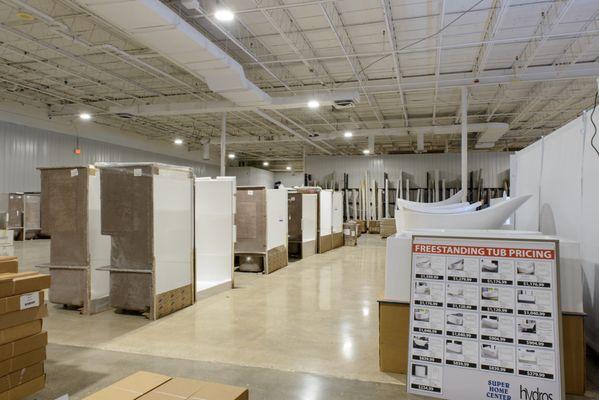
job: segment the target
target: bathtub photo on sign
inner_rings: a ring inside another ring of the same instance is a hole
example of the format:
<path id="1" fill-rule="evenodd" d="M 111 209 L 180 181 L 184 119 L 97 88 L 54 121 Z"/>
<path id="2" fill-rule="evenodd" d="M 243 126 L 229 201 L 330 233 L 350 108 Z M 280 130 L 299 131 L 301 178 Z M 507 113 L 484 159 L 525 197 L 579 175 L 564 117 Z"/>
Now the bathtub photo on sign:
<path id="1" fill-rule="evenodd" d="M 505 287 L 499 287 L 481 286 L 480 291 L 480 301 L 481 311 L 488 312 L 510 314 L 514 314 L 514 289 Z"/>
<path id="2" fill-rule="evenodd" d="M 447 273 L 447 281 L 457 281 L 474 283 L 478 282 L 479 276 L 479 270 L 478 259 L 474 258 L 454 257 L 446 257 Z"/>
<path id="3" fill-rule="evenodd" d="M 478 348 L 479 350 L 478 342 L 473 340 L 453 339 L 446 339 L 445 354 L 445 364 L 465 368 L 477 368 L 479 359 Z"/>
<path id="4" fill-rule="evenodd" d="M 431 256 L 427 255 L 425 256 L 417 256 L 415 259 L 415 263 L 414 267 L 415 271 L 415 277 L 418 279 L 441 280 L 445 280 L 445 257 L 439 256 Z"/>
<path id="5" fill-rule="evenodd" d="M 486 314 L 480 314 L 480 336 L 481 340 L 485 340 L 502 343 L 508 343 L 512 344 L 515 343 L 514 331 L 515 327 L 515 319 L 513 316 L 496 314 L 498 315 Z"/>
<path id="6" fill-rule="evenodd" d="M 517 349 L 517 367 L 518 375 L 523 376 L 527 376 L 552 380 L 555 378 L 555 355 L 553 351 L 540 349 L 535 349 L 522 347 Z"/>
<path id="7" fill-rule="evenodd" d="M 478 314 L 474 313 L 454 310 L 446 310 L 445 321 L 445 327 L 446 335 L 459 338 L 477 339 L 478 335 Z"/>
<path id="8" fill-rule="evenodd" d="M 443 376 L 443 367 L 439 365 L 419 363 L 412 363 L 409 379 L 411 388 L 434 393 L 441 393 Z"/>
<path id="9" fill-rule="evenodd" d="M 439 363 L 439 364 L 443 362 L 443 338 L 438 336 L 432 336 L 414 334 L 412 337 L 412 360 Z"/>
<path id="10" fill-rule="evenodd" d="M 492 259 L 482 258 L 484 259 L 480 259 L 480 278 L 482 283 L 497 285 L 513 285 L 514 281 L 514 262 L 510 260 Z"/>
<path id="11" fill-rule="evenodd" d="M 413 319 L 412 327 L 414 332 L 418 333 L 429 334 L 442 335 L 444 326 L 444 310 L 442 309 L 418 307 L 414 307 L 412 319 Z"/>
<path id="12" fill-rule="evenodd" d="M 534 261 L 524 260 L 522 261 L 516 261 L 516 275 L 517 285 L 520 286 L 536 288 L 551 288 L 552 282 L 552 273 L 551 269 L 553 264 L 546 261 Z"/>
<path id="13" fill-rule="evenodd" d="M 479 301 L 479 297 L 478 286 L 469 284 L 449 283 L 446 286 L 446 296 L 447 308 L 466 310 L 470 310 L 474 311 L 478 309 Z"/>
<path id="14" fill-rule="evenodd" d="M 444 284 L 440 282 L 428 281 L 414 281 L 414 304 L 419 305 L 437 307 L 443 307 L 444 303 Z"/>
<path id="15" fill-rule="evenodd" d="M 551 317 L 553 308 L 553 295 L 550 290 L 534 289 L 517 289 L 517 303 L 516 303 L 518 315 L 528 316 Z"/>
<path id="16" fill-rule="evenodd" d="M 512 346 L 493 343 L 482 342 L 480 345 L 480 369 L 502 373 L 513 374 L 515 370 L 515 348 Z"/>
<path id="17" fill-rule="evenodd" d="M 555 338 L 553 320 L 540 318 L 526 317 L 517 317 L 517 336 L 518 344 L 537 347 L 550 348 L 554 348 Z"/>

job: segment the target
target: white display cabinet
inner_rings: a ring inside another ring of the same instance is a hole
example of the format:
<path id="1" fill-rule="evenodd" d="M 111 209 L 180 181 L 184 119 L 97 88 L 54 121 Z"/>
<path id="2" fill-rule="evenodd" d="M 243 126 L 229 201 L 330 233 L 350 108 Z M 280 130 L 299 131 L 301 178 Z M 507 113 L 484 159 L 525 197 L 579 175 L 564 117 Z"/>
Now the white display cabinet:
<path id="1" fill-rule="evenodd" d="M 111 237 L 111 251 L 110 264 L 102 269 L 110 272 L 110 303 L 113 308 L 144 313 L 149 319 L 158 319 L 194 303 L 193 231 L 194 219 L 194 176 L 191 168 L 155 163 L 99 163 L 95 166 L 101 169 L 101 233 Z"/>
<path id="2" fill-rule="evenodd" d="M 33 239 L 37 237 L 41 231 L 40 192 L 12 192 L 10 193 L 0 193 L 0 212 L 4 214 L 4 229 L 12 230 L 17 240 Z"/>
<path id="3" fill-rule="evenodd" d="M 234 288 L 234 262 L 236 195 L 236 177 L 218 177 L 214 179 L 208 177 L 195 179 L 195 286 L 196 298 L 205 297 L 223 290 Z"/>
<path id="4" fill-rule="evenodd" d="M 39 168 L 41 175 L 41 208 L 44 215 L 43 226 L 44 231 L 52 235 L 50 250 L 50 263 L 37 266 L 41 268 L 48 268 L 52 279 L 49 295 L 49 302 L 78 308 L 82 314 L 89 315 L 109 309 L 109 272 L 97 269 L 110 263 L 110 237 L 101 234 L 100 223 L 100 171 L 92 166 L 67 167 Z"/>
<path id="5" fill-rule="evenodd" d="M 288 232 L 288 202 L 286 189 L 268 189 L 263 186 L 241 186 L 237 188 L 235 222 L 237 236 L 236 240 L 235 253 L 239 260 L 240 271 L 261 271 L 267 274 L 275 271 L 288 265 L 288 252 L 287 248 Z"/>
<path id="6" fill-rule="evenodd" d="M 332 237 L 332 249 L 337 248 L 343 246 L 344 242 L 343 231 L 343 193 L 339 191 L 332 192 L 332 217 L 331 215 L 332 227 L 331 231 Z"/>

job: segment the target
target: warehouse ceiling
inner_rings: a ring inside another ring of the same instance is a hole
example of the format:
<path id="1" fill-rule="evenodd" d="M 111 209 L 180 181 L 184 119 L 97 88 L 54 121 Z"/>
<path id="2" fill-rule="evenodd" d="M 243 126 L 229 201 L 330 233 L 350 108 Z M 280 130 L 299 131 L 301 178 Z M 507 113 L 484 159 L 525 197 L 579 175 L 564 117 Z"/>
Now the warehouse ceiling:
<path id="1" fill-rule="evenodd" d="M 592 105 L 599 68 L 599 2 L 595 0 L 543 1 L 535 0 L 245 0 L 207 1 L 179 0 L 0 0 L 0 98 L 42 108 L 52 117 L 75 121 L 81 112 L 90 112 L 93 122 L 140 133 L 150 139 L 172 144 L 179 137 L 190 150 L 197 150 L 210 141 L 213 157 L 217 153 L 223 113 L 227 112 L 228 149 L 241 161 L 300 162 L 305 154 L 361 154 L 368 145 L 368 137 L 373 137 L 375 154 L 460 151 L 461 87 L 468 87 L 469 147 L 496 150 L 518 150 L 572 119 Z M 181 60 L 197 52 L 176 52 L 180 41 L 172 41 L 172 52 L 164 43 L 169 37 L 156 33 L 153 11 L 181 19 L 164 28 L 165 35 L 177 29 L 194 38 L 198 53 L 210 58 L 200 68 Z M 233 22 L 219 22 L 213 13 L 227 7 L 236 13 Z M 315 109 L 306 107 L 309 99 L 317 99 L 323 104 Z M 354 133 L 351 138 L 344 137 L 346 130 Z"/>

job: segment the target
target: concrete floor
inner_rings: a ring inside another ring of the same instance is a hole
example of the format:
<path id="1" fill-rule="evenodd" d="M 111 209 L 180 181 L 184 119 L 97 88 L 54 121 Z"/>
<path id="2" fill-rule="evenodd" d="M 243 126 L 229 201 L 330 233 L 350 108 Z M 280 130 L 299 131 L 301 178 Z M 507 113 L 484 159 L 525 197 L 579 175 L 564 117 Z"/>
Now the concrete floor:
<path id="1" fill-rule="evenodd" d="M 48 382 L 46 389 L 34 398 L 50 400 L 68 392 L 72 399 L 78 399 L 124 376 L 141 369 L 172 375 L 210 380 L 249 387 L 252 399 L 407 399 L 420 397 L 407 395 L 405 391 L 405 376 L 381 373 L 378 367 L 378 331 L 377 300 L 382 294 L 384 283 L 385 242 L 378 236 L 362 236 L 358 247 L 345 247 L 292 263 L 286 268 L 269 275 L 236 273 L 236 289 L 212 296 L 172 315 L 153 322 L 139 316 L 117 314 L 111 311 L 88 317 L 52 305 L 45 326 L 49 333 L 47 372 Z M 36 264 L 47 262 L 49 257 L 49 241 L 30 241 L 15 247 L 23 270 L 33 269 Z M 589 391 L 586 397 L 599 398 L 597 378 L 599 374 L 595 357 L 591 357 L 589 368 Z"/>

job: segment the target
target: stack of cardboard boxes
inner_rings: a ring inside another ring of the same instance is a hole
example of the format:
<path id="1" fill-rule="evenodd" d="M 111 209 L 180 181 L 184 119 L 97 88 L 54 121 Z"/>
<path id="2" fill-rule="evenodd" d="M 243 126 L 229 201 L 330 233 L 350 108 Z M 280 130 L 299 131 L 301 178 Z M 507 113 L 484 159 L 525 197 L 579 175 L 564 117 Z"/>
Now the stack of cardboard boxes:
<path id="1" fill-rule="evenodd" d="M 379 234 L 380 232 L 380 221 L 378 220 L 369 220 L 368 219 L 367 224 L 368 233 L 375 234 Z"/>
<path id="2" fill-rule="evenodd" d="M 85 398 L 84 400 L 199 400 L 249 400 L 248 388 L 244 388 L 197 380 L 178 378 L 143 371 L 139 371 Z"/>
<path id="3" fill-rule="evenodd" d="M 18 260 L 14 257 L 0 257 L 0 399 L 18 400 L 26 397 L 43 389 L 45 384 L 44 363 L 46 356 L 47 333 L 42 331 L 42 320 L 47 314 L 47 307 L 44 301 L 44 290 L 50 287 L 50 276 L 33 272 L 18 272 Z"/>
<path id="4" fill-rule="evenodd" d="M 359 225 L 354 221 L 349 221 L 343 224 L 344 242 L 344 246 L 357 246 L 357 239 L 359 235 Z"/>

